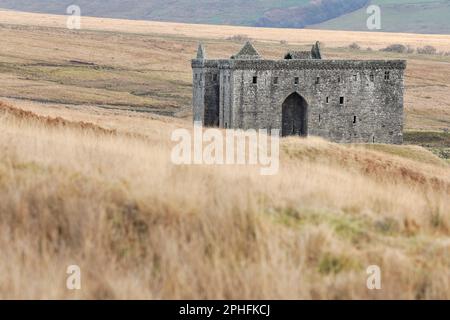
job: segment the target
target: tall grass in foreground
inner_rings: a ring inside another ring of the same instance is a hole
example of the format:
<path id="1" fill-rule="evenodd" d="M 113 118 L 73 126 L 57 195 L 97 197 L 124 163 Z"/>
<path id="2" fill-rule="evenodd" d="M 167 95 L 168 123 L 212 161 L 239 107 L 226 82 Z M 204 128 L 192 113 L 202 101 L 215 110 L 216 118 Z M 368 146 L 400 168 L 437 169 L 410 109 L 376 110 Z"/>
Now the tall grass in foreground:
<path id="1" fill-rule="evenodd" d="M 450 173 L 447 165 L 415 160 L 366 149 L 362 146 L 346 146 L 329 143 L 319 139 L 288 139 L 284 141 L 280 173 L 272 177 L 260 177 L 258 168 L 244 167 L 175 166 L 170 163 L 170 124 L 148 123 L 157 126 L 158 137 L 105 129 L 62 119 L 52 120 L 0 105 L 0 298 L 49 298 L 252 299 L 342 299 L 351 298 L 374 299 L 450 299 Z M 65 289 L 66 269 L 69 264 L 78 264 L 82 271 L 82 290 L 74 292 Z M 382 291 L 369 291 L 366 287 L 366 267 L 379 264 L 382 272 Z"/>

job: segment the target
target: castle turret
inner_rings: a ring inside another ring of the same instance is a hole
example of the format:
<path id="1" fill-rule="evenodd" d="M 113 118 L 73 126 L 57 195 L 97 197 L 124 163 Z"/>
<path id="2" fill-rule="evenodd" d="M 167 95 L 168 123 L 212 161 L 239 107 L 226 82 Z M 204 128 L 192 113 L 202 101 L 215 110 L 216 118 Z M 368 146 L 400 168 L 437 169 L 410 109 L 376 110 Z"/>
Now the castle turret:
<path id="1" fill-rule="evenodd" d="M 193 106 L 194 122 L 201 122 L 203 125 L 204 119 L 204 87 L 205 81 L 204 68 L 205 50 L 201 42 L 200 44 L 199 42 L 196 58 L 192 60 L 193 80 Z"/>
<path id="2" fill-rule="evenodd" d="M 205 126 L 218 126 L 219 122 L 219 72 L 216 60 L 206 60 L 206 52 L 201 42 L 198 47 L 196 58 L 192 60 L 193 80 L 193 106 L 194 122 L 200 122 Z"/>
<path id="3" fill-rule="evenodd" d="M 201 42 L 200 44 L 199 42 L 199 46 L 198 47 L 196 59 L 200 59 L 201 60 L 206 59 L 206 55 L 205 50 Z"/>
<path id="4" fill-rule="evenodd" d="M 311 50 L 311 55 L 313 59 L 322 59 L 322 57 L 321 55 L 319 41 L 316 41 L 316 42 L 313 46 Z"/>

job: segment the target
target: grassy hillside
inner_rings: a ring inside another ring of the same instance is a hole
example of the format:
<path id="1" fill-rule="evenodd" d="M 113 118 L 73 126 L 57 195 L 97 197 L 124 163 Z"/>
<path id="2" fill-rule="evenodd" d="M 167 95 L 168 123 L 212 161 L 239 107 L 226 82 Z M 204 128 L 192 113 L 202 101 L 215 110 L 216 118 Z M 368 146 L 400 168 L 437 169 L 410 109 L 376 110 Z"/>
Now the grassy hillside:
<path id="1" fill-rule="evenodd" d="M 370 4 L 380 5 L 381 11 L 381 31 L 396 32 L 430 33 L 435 34 L 450 34 L 450 1 L 446 0 L 371 0 Z M 310 27 L 315 28 L 337 30 L 367 30 L 366 21 L 369 15 L 365 12 L 367 7 L 355 11 Z"/>
<path id="2" fill-rule="evenodd" d="M 97 298 L 276 299 L 280 298 L 311 299 L 379 298 L 392 299 L 449 299 L 450 201 L 450 170 L 435 158 L 417 160 L 406 152 L 401 156 L 354 146 L 337 145 L 318 139 L 287 139 L 282 142 L 281 173 L 271 177 L 260 176 L 257 168 L 243 167 L 174 166 L 168 161 L 171 149 L 170 132 L 184 123 L 162 117 L 151 118 L 100 109 L 69 110 L 59 107 L 49 109 L 27 106 L 36 113 L 1 104 L 0 109 L 0 226 L 0 298 Z M 82 290 L 75 292 L 65 290 L 66 266 L 77 263 L 83 271 Z M 380 265 L 382 272 L 382 291 L 369 291 L 366 287 L 366 267 L 373 264 Z M 396 154 L 405 147 L 389 146 Z M 50 118 L 40 112 L 53 113 Z"/>
<path id="3" fill-rule="evenodd" d="M 193 25 L 86 18 L 80 31 L 66 30 L 64 17 L 0 12 L 0 205 L 0 298 L 29 298 L 272 299 L 337 299 L 350 298 L 373 299 L 450 299 L 450 259 L 450 172 L 448 163 L 423 147 L 379 145 L 338 145 L 315 138 L 290 138 L 282 140 L 280 174 L 268 177 L 259 175 L 259 168 L 248 166 L 175 166 L 170 162 L 171 134 L 175 128 L 191 128 L 191 74 L 190 63 L 199 41 L 205 43 L 208 57 L 226 57 L 236 52 L 243 44 L 226 39 L 239 34 L 254 38 L 258 49 L 265 57 L 278 58 L 287 50 L 307 48 L 317 39 L 324 42 L 326 58 L 406 58 L 408 62 L 405 97 L 407 141 L 431 149 L 444 149 L 449 140 L 442 130 L 450 125 L 449 101 L 450 57 L 409 54 L 347 49 L 351 41 L 376 49 L 392 43 L 403 43 L 415 46 L 430 44 L 442 50 L 450 50 L 450 36 L 435 36 L 291 30 Z M 82 291 L 66 290 L 66 267 L 72 264 L 80 265 L 82 272 Z M 382 269 L 382 291 L 368 291 L 366 268 L 375 263 Z"/>

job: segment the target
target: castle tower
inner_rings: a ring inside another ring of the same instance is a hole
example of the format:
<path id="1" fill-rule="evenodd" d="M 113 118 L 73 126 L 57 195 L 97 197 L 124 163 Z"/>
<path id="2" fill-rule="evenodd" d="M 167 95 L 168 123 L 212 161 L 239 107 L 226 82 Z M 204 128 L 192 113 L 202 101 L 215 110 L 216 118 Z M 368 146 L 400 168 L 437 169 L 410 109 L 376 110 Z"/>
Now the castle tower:
<path id="1" fill-rule="evenodd" d="M 201 42 L 198 47 L 196 58 L 192 60 L 193 80 L 193 104 L 194 122 L 200 122 L 205 126 L 218 126 L 219 122 L 219 75 L 216 61 L 206 59 L 206 52 Z"/>
<path id="2" fill-rule="evenodd" d="M 204 95 L 205 83 L 204 68 L 205 50 L 202 44 L 203 43 L 199 43 L 196 58 L 192 61 L 193 69 L 193 104 L 194 122 L 201 122 L 203 125 L 204 119 Z"/>

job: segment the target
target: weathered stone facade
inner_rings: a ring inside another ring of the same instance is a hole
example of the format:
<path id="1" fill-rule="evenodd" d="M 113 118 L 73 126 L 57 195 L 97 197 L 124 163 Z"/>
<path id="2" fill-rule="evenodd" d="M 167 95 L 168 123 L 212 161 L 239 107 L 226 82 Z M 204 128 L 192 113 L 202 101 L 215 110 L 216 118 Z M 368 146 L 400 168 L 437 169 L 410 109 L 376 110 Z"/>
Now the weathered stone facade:
<path id="1" fill-rule="evenodd" d="M 204 125 L 238 129 L 279 129 L 282 136 L 295 135 L 305 136 L 310 135 L 319 136 L 335 142 L 395 143 L 400 145 L 403 141 L 403 101 L 405 60 L 322 60 L 318 43 L 313 46 L 311 52 L 288 52 L 283 60 L 264 60 L 249 42 L 237 55 L 225 60 L 207 60 L 202 46 L 200 46 L 196 59 L 192 60 L 193 76 L 193 101 L 194 121 L 201 121 Z"/>

